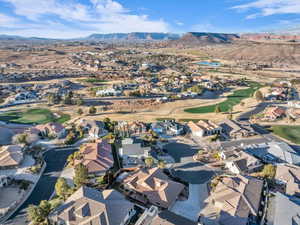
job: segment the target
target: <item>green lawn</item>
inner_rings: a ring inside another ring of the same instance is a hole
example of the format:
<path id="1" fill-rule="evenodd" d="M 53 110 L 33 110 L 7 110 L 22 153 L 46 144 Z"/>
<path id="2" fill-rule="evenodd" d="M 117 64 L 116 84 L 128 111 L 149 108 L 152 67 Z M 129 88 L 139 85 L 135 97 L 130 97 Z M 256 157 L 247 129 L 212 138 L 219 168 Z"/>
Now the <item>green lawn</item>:
<path id="1" fill-rule="evenodd" d="M 300 126 L 288 126 L 278 125 L 276 126 L 272 126 L 270 130 L 275 134 L 294 143 L 296 144 L 300 144 Z"/>
<path id="2" fill-rule="evenodd" d="M 81 81 L 89 83 L 103 83 L 108 81 L 96 78 L 86 78 L 88 79 L 78 80 Z"/>
<path id="3" fill-rule="evenodd" d="M 260 84 L 252 82 L 250 85 L 251 85 L 249 88 L 240 90 L 234 91 L 234 93 L 228 96 L 227 95 L 227 100 L 219 104 L 218 105 L 220 106 L 221 112 L 228 112 L 233 106 L 237 105 L 244 99 L 251 97 L 261 86 Z M 191 108 L 184 110 L 185 112 L 192 113 L 210 113 L 214 112 L 217 105 L 217 104 L 213 104 L 215 105 L 203 106 L 204 107 Z"/>
<path id="4" fill-rule="evenodd" d="M 58 119 L 50 110 L 46 109 L 35 108 L 37 109 L 33 109 L 18 111 L 14 111 L 0 114 L 0 121 L 11 122 L 11 123 L 30 124 L 44 124 L 50 122 L 54 122 L 63 123 L 69 120 L 70 119 L 70 115 L 64 114 L 59 114 L 60 116 Z"/>

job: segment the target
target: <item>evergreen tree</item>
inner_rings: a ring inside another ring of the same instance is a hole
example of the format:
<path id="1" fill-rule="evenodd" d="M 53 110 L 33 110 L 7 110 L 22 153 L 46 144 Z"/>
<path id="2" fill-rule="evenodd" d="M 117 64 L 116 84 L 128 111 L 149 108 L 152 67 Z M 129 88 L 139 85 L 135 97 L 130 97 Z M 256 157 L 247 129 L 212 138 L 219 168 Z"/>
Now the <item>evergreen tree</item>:
<path id="1" fill-rule="evenodd" d="M 89 109 L 89 113 L 91 114 L 95 114 L 97 111 L 96 107 L 95 106 L 91 106 Z"/>
<path id="2" fill-rule="evenodd" d="M 221 111 L 220 105 L 216 105 L 215 109 L 215 113 L 220 113 Z"/>
<path id="3" fill-rule="evenodd" d="M 154 164 L 154 159 L 152 157 L 148 157 L 145 159 L 145 163 L 148 168 L 151 168 Z"/>
<path id="4" fill-rule="evenodd" d="M 78 164 L 75 168 L 74 184 L 75 184 L 77 188 L 78 186 L 78 188 L 87 183 L 88 179 L 88 169 L 82 164 Z"/>
<path id="5" fill-rule="evenodd" d="M 258 91 L 255 92 L 255 97 L 257 101 L 263 101 L 264 99 L 262 92 L 258 90 Z"/>
<path id="6" fill-rule="evenodd" d="M 83 111 L 80 107 L 77 111 L 78 116 L 79 115 L 82 115 L 83 113 Z"/>
<path id="7" fill-rule="evenodd" d="M 68 196 L 70 189 L 69 185 L 67 183 L 66 179 L 61 177 L 57 180 L 57 181 L 55 185 L 55 188 L 56 194 L 64 200 L 66 200 L 66 199 Z"/>

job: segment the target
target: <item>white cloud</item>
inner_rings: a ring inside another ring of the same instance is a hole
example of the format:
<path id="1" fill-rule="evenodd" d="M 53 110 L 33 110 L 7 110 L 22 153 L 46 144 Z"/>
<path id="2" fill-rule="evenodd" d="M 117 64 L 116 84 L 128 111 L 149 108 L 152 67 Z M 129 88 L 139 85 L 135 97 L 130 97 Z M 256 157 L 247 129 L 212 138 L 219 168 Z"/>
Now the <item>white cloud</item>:
<path id="1" fill-rule="evenodd" d="M 168 32 L 170 29 L 169 25 L 162 19 L 154 20 L 150 19 L 148 15 L 135 15 L 118 2 L 114 0 L 90 0 L 90 4 L 82 4 L 78 3 L 78 0 L 0 0 L 10 4 L 17 18 L 26 17 L 28 25 L 22 29 L 25 35 L 36 36 L 38 35 L 45 37 L 49 34 L 49 37 L 55 35 L 72 37 L 85 36 L 91 33 L 97 32 L 101 33 L 120 32 Z M 58 20 L 60 25 L 55 26 L 48 25 L 52 23 L 58 23 Z M 0 18 L 0 26 L 1 24 L 1 16 Z M 60 30 L 63 32 L 56 32 Z M 20 30 L 18 30 L 19 35 Z"/>
<path id="2" fill-rule="evenodd" d="M 87 6 L 77 3 L 73 3 L 69 1 L 64 1 L 64 3 L 60 1 L 54 0 L 1 0 L 8 3 L 9 3 L 13 6 L 15 14 L 21 16 L 23 16 L 29 19 L 34 21 L 38 21 L 45 15 L 49 14 L 53 14 L 63 19 L 68 20 L 73 20 L 86 21 L 91 19 L 90 15 L 89 15 Z"/>
<path id="3" fill-rule="evenodd" d="M 300 0 L 256 0 L 250 3 L 238 5 L 232 8 L 243 11 L 253 9 L 258 9 L 259 11 L 258 13 L 252 14 L 247 16 L 247 19 L 251 19 L 255 18 L 259 16 L 268 16 L 276 14 L 300 14 Z"/>
<path id="4" fill-rule="evenodd" d="M 8 16 L 4 14 L 1 14 L 0 12 L 0 27 L 14 27 L 16 25 L 17 21 L 14 17 Z"/>

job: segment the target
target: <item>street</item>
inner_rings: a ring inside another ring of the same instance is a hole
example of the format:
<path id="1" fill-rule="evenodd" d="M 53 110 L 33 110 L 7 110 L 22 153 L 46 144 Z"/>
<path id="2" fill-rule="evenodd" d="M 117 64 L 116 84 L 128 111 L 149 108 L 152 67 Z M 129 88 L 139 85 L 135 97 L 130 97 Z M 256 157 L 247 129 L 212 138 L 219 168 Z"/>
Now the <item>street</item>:
<path id="1" fill-rule="evenodd" d="M 56 150 L 58 149 L 51 149 L 44 154 L 44 158 L 47 165 L 43 174 L 39 180 L 32 193 L 26 201 L 22 205 L 9 219 L 12 219 L 17 216 L 21 215 L 25 213 L 25 209 L 31 204 L 38 205 L 41 200 L 48 200 L 53 192 L 56 182 L 62 171 L 66 163 L 67 157 L 77 149 L 68 149 L 66 150 L 62 149 Z"/>

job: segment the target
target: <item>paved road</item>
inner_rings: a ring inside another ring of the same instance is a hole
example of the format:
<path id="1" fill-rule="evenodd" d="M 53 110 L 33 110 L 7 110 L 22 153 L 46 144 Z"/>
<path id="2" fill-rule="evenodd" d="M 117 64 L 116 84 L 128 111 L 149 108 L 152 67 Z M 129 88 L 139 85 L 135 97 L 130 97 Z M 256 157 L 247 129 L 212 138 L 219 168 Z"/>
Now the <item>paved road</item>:
<path id="1" fill-rule="evenodd" d="M 9 219 L 12 219 L 17 216 L 21 215 L 25 213 L 25 209 L 31 204 L 35 205 L 39 204 L 41 200 L 48 200 L 52 194 L 54 190 L 55 184 L 63 169 L 65 165 L 68 156 L 77 149 L 60 150 L 52 149 L 45 153 L 44 157 L 47 164 L 46 168 L 43 174 L 39 180 L 31 195 L 29 197 L 23 204 Z"/>
<path id="2" fill-rule="evenodd" d="M 270 105 L 279 104 L 275 102 L 263 102 L 259 104 L 251 110 L 240 115 L 237 119 L 237 120 L 242 121 L 247 121 L 251 118 L 250 117 L 256 114 L 260 113 L 265 110 L 266 107 Z"/>

